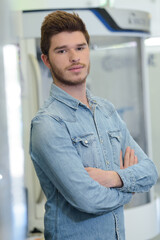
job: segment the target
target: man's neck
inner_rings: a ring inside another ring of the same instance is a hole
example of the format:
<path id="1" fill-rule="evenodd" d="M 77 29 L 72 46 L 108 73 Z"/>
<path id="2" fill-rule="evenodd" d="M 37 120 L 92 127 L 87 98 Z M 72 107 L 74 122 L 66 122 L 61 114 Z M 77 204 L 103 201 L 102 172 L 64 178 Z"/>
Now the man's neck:
<path id="1" fill-rule="evenodd" d="M 89 108 L 89 105 L 86 94 L 86 82 L 82 83 L 78 85 L 68 85 L 57 82 L 54 84 L 66 92 L 73 97 L 78 100 Z"/>

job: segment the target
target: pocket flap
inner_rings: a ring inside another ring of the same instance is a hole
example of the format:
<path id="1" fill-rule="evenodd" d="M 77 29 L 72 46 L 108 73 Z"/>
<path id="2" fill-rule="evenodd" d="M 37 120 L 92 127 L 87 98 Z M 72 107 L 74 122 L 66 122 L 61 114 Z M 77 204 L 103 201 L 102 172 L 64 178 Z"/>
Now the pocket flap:
<path id="1" fill-rule="evenodd" d="M 85 146 L 88 147 L 94 140 L 95 139 L 94 134 L 90 133 L 92 134 L 88 134 L 81 136 L 79 136 L 72 138 L 72 140 L 75 144 L 76 143 L 80 142 L 81 143 Z"/>
<path id="2" fill-rule="evenodd" d="M 119 130 L 115 131 L 109 131 L 108 134 L 110 138 L 116 138 L 120 143 L 122 136 L 121 131 Z"/>

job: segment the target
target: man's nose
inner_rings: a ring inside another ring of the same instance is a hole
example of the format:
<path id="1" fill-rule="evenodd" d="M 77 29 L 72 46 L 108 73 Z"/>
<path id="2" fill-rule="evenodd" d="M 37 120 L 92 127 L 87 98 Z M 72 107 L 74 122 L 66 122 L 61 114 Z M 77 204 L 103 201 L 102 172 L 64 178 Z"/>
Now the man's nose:
<path id="1" fill-rule="evenodd" d="M 80 58 L 78 52 L 75 50 L 70 50 L 69 61 L 73 63 L 75 63 L 80 61 Z"/>

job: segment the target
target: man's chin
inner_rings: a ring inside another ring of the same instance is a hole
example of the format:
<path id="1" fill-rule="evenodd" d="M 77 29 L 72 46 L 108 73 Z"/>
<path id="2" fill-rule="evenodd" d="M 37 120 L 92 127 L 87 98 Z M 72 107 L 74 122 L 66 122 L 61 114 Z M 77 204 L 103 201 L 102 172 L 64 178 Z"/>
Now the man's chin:
<path id="1" fill-rule="evenodd" d="M 57 79 L 56 81 L 62 84 L 70 86 L 77 86 L 85 83 L 86 82 L 86 78 L 82 79 L 83 78 L 79 79 Z"/>
<path id="2" fill-rule="evenodd" d="M 74 81 L 64 81 L 63 83 L 66 85 L 72 86 L 76 86 L 84 84 L 86 81 L 86 79 L 82 79 L 84 80 Z"/>

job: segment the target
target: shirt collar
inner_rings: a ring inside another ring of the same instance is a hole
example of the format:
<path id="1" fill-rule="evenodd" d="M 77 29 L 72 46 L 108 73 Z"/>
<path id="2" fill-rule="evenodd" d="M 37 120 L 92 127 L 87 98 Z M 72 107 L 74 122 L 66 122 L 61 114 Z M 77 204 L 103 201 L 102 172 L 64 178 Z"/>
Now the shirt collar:
<path id="1" fill-rule="evenodd" d="M 76 99 L 60 88 L 53 83 L 52 83 L 50 92 L 50 96 L 51 96 L 61 102 L 62 102 L 72 108 L 77 109 L 78 109 L 79 104 L 83 104 L 77 99 Z M 86 95 L 89 102 L 89 103 L 93 104 L 97 104 L 97 102 L 94 97 L 88 89 L 86 91 Z"/>
<path id="2" fill-rule="evenodd" d="M 57 86 L 53 83 L 52 83 L 50 92 L 50 96 L 51 96 L 61 102 L 62 102 L 72 108 L 77 109 L 78 109 L 78 104 L 79 106 L 80 101 L 74 98 L 66 92 Z"/>

